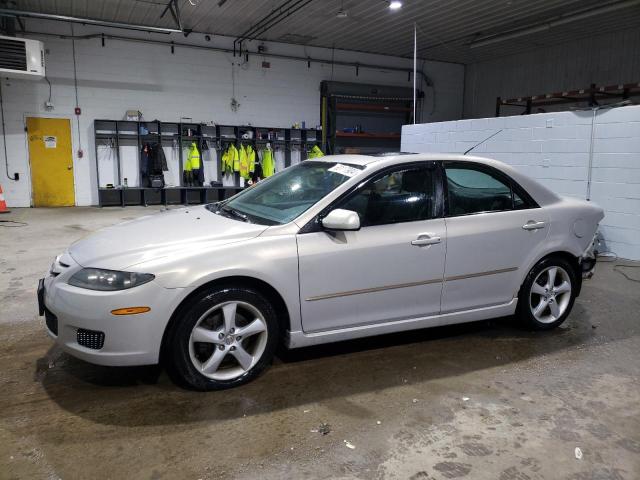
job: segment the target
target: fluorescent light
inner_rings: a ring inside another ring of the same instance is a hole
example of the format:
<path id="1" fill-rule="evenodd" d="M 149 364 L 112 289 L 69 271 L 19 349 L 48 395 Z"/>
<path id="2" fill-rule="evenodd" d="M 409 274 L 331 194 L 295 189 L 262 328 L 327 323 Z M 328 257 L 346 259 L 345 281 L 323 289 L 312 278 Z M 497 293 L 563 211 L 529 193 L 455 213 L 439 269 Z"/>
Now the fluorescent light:
<path id="1" fill-rule="evenodd" d="M 397 10 L 401 8 L 402 6 L 402 2 L 400 1 L 390 1 L 389 4 L 389 9 L 393 10 Z"/>

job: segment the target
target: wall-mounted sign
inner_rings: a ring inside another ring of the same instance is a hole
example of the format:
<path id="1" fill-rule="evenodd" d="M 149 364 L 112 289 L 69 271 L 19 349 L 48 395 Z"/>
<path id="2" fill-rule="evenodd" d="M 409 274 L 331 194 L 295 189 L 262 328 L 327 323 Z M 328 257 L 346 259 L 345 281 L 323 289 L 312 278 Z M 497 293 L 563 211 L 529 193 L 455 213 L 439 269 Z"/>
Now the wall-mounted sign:
<path id="1" fill-rule="evenodd" d="M 55 136 L 44 136 L 43 138 L 45 146 L 45 148 L 57 148 L 57 137 Z"/>

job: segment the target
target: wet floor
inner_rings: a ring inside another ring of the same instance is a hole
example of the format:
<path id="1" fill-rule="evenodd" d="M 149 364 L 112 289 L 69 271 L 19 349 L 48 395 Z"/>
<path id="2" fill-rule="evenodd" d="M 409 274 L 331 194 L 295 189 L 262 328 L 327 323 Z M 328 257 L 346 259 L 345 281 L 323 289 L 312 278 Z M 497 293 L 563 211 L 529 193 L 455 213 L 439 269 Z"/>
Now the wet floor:
<path id="1" fill-rule="evenodd" d="M 181 390 L 156 368 L 108 368 L 89 365 L 60 352 L 46 336 L 35 303 L 35 282 L 63 247 L 88 231 L 150 210 L 130 209 L 17 210 L 9 218 L 28 222 L 27 226 L 0 232 L 0 478 L 141 478 L 145 479 L 208 478 L 475 479 L 525 480 L 538 479 L 640 479 L 640 268 L 601 264 L 595 278 L 586 284 L 567 323 L 553 332 L 533 333 L 516 328 L 510 318 L 453 327 L 440 328 L 280 353 L 273 366 L 255 382 L 231 391 L 200 393 Z"/>

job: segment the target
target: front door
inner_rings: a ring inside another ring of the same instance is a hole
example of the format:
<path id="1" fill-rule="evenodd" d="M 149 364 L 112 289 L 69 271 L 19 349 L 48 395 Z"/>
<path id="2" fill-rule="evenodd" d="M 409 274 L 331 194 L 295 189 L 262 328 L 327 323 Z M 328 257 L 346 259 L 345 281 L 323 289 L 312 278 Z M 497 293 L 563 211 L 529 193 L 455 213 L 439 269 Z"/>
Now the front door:
<path id="1" fill-rule="evenodd" d="M 446 221 L 447 229 L 447 253 L 442 300 L 442 313 L 446 313 L 493 306 L 508 303 L 516 297 L 520 286 L 520 280 L 526 272 L 521 271 L 522 267 L 529 264 L 536 257 L 549 231 L 547 218 L 544 209 L 538 207 L 513 181 L 496 170 L 486 166 L 461 162 L 445 162 L 448 210 Z"/>
<path id="2" fill-rule="evenodd" d="M 73 163 L 70 119 L 29 117 L 26 119 L 32 186 L 32 202 L 34 207 L 48 207 L 71 206 L 75 205 Z"/>
<path id="3" fill-rule="evenodd" d="M 361 230 L 345 232 L 317 231 L 298 234 L 299 272 L 302 320 L 304 332 L 329 330 L 439 314 L 445 254 L 446 233 L 444 220 L 440 216 L 439 189 L 435 164 L 425 164 L 400 167 L 376 176 L 342 202 L 332 207 L 356 211 L 360 216 Z"/>

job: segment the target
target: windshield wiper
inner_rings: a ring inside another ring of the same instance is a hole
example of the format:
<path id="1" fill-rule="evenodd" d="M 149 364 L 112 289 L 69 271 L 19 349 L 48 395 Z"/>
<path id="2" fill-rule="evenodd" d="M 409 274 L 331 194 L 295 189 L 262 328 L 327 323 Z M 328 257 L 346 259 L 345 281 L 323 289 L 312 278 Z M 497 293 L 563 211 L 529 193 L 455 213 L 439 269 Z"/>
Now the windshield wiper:
<path id="1" fill-rule="evenodd" d="M 247 215 L 244 214 L 228 206 L 224 205 L 224 206 L 220 207 L 218 211 L 221 211 L 226 213 L 245 222 L 250 223 L 251 223 Z"/>

